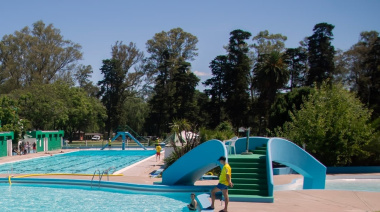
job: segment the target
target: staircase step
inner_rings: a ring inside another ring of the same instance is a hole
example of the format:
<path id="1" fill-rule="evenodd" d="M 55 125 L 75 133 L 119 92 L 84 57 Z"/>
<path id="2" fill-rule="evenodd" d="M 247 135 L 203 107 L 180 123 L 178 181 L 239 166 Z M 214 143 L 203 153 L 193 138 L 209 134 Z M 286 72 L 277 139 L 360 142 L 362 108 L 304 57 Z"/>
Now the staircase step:
<path id="1" fill-rule="evenodd" d="M 229 163 L 232 169 L 232 182 L 234 183 L 234 187 L 229 190 L 229 194 L 237 196 L 250 196 L 254 195 L 264 197 L 268 195 L 268 185 L 266 167 L 266 155 L 265 157 L 267 151 L 265 146 L 259 147 L 253 151 L 257 154 L 249 155 L 233 155 L 229 157 Z M 268 201 L 267 199 L 257 198 L 264 201 Z M 273 202 L 273 198 L 269 198 L 269 202 L 271 199 Z M 245 197 L 241 199 L 250 199 Z"/>
<path id="2" fill-rule="evenodd" d="M 266 178 L 264 179 L 265 178 L 260 179 L 256 178 L 236 178 L 232 177 L 232 182 L 235 184 L 267 184 L 267 180 Z"/>
<path id="3" fill-rule="evenodd" d="M 267 185 L 266 183 L 258 184 L 241 184 L 233 182 L 234 184 L 233 188 L 236 189 L 241 189 L 258 190 L 265 190 L 267 189 Z"/>
<path id="4" fill-rule="evenodd" d="M 264 163 L 255 162 L 253 163 L 246 163 L 236 162 L 232 162 L 234 163 L 229 163 L 232 168 L 233 165 L 234 169 L 239 168 L 247 168 L 245 167 L 253 168 L 266 167 L 266 164 Z"/>
<path id="5" fill-rule="evenodd" d="M 256 147 L 256 150 L 267 150 L 267 147 L 265 146 L 261 147 Z"/>
<path id="6" fill-rule="evenodd" d="M 254 149 L 253 154 L 266 155 L 266 152 L 268 151 L 264 150 L 255 150 Z"/>
<path id="7" fill-rule="evenodd" d="M 229 164 L 236 163 L 263 163 L 261 162 L 265 163 L 266 159 L 265 161 L 265 156 L 259 155 L 258 156 L 250 158 L 238 158 L 230 157 L 228 158 L 228 162 Z"/>
<path id="8" fill-rule="evenodd" d="M 232 173 L 232 178 L 256 178 L 260 179 L 264 178 L 265 179 L 267 178 L 266 173 L 267 172 L 262 172 L 264 173 Z"/>
<path id="9" fill-rule="evenodd" d="M 244 168 L 238 167 L 240 168 L 236 167 L 236 169 L 234 166 L 233 173 L 262 173 L 266 172 L 266 168 L 265 167 L 259 168 Z"/>
<path id="10" fill-rule="evenodd" d="M 273 196 L 253 195 L 233 195 L 229 194 L 229 197 L 230 201 L 245 202 L 256 202 L 269 203 L 273 203 L 274 201 L 274 200 Z"/>

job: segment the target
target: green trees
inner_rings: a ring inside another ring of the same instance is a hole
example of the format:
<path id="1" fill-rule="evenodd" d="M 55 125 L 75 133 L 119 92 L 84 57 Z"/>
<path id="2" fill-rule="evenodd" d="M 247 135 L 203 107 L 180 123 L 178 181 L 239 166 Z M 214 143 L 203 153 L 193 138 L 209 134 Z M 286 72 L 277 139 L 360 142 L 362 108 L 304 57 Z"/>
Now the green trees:
<path id="1" fill-rule="evenodd" d="M 225 83 L 224 87 L 226 100 L 225 105 L 226 111 L 233 126 L 237 130 L 241 126 L 247 126 L 246 112 L 249 108 L 249 92 L 248 88 L 249 82 L 250 65 L 250 61 L 248 55 L 248 51 L 249 49 L 246 40 L 250 38 L 251 33 L 241 30 L 233 30 L 230 34 L 229 44 L 227 50 L 228 65 L 226 70 L 224 79 Z"/>
<path id="2" fill-rule="evenodd" d="M 379 91 L 380 85 L 380 40 L 379 33 L 375 31 L 365 31 L 360 34 L 360 38 L 359 42 L 353 45 L 345 54 L 345 61 L 347 68 L 348 81 L 350 82 L 351 89 L 357 92 L 362 102 L 367 105 L 374 110 L 373 119 L 380 116 L 380 107 L 379 109 L 380 101 L 380 95 Z"/>
<path id="3" fill-rule="evenodd" d="M 334 64 L 334 55 L 335 53 L 334 46 L 331 45 L 331 41 L 333 40 L 333 35 L 332 31 L 335 26 L 327 23 L 320 23 L 315 25 L 313 30 L 314 32 L 312 36 L 308 37 L 308 45 L 309 57 L 308 59 L 310 67 L 307 77 L 307 85 L 310 86 L 315 82 L 318 84 L 328 79 L 333 79 L 335 67 Z"/>
<path id="4" fill-rule="evenodd" d="M 0 82 L 0 93 L 9 93 L 13 90 L 27 87 L 34 84 L 47 84 L 59 80 L 71 80 L 70 76 L 75 67 L 75 62 L 82 58 L 82 53 L 80 52 L 81 46 L 68 40 L 64 40 L 59 29 L 54 28 L 52 24 L 46 26 L 41 20 L 33 24 L 33 29 L 25 27 L 11 35 L 5 35 L 0 43 Z"/>
<path id="5" fill-rule="evenodd" d="M 19 114 L 21 111 L 18 102 L 11 98 L 7 96 L 0 96 L 0 127 L 0 131 L 14 131 L 15 139 L 15 141 L 18 141 L 22 132 L 21 131 L 24 127 L 28 127 L 28 121 L 26 120 L 21 120 L 20 122 L 20 118 Z"/>
<path id="6" fill-rule="evenodd" d="M 290 77 L 290 83 L 289 87 L 292 92 L 293 88 L 297 88 L 301 87 L 305 85 L 306 78 L 307 64 L 307 53 L 303 48 L 299 47 L 297 48 L 288 48 L 285 53 L 284 58 L 285 56 L 285 62 L 287 63 Z"/>
<path id="7" fill-rule="evenodd" d="M 101 129 L 104 127 L 105 111 L 99 100 L 98 100 L 93 97 L 89 97 L 85 91 L 76 87 L 71 87 L 65 83 L 56 82 L 56 83 L 45 85 L 37 85 L 30 87 L 27 91 L 23 90 L 19 90 L 12 93 L 12 98 L 17 99 L 20 110 L 19 114 L 21 118 L 31 124 L 29 126 L 25 126 L 23 130 L 29 130 L 33 129 L 38 130 L 56 130 L 61 129 L 65 130 L 66 135 L 71 142 L 75 131 L 96 131 Z"/>
<path id="8" fill-rule="evenodd" d="M 266 55 L 261 55 L 261 57 L 256 65 L 256 69 L 254 81 L 254 84 L 260 94 L 258 101 L 262 106 L 265 111 L 261 113 L 267 120 L 268 116 L 268 112 L 270 107 L 273 103 L 275 99 L 276 94 L 278 90 L 285 87 L 285 85 L 288 81 L 289 77 L 289 73 L 287 69 L 286 64 L 284 61 L 284 57 L 281 53 L 276 51 L 272 51 L 272 52 Z"/>
<path id="9" fill-rule="evenodd" d="M 331 44 L 334 26 L 327 23 L 315 24 L 312 35 L 301 42 L 299 47 L 285 48 L 287 37 L 281 34 L 272 34 L 265 30 L 260 32 L 250 40 L 251 33 L 239 29 L 231 31 L 225 55 L 216 56 L 210 63 L 212 77 L 203 83 L 207 87 L 204 92 L 196 90 L 199 80 L 191 70 L 191 62 L 197 55 L 197 37 L 179 28 L 157 33 L 146 42 L 147 58 L 132 42 L 124 44 L 118 41 L 111 47 L 111 58 L 103 60 L 101 71 L 104 78 L 94 85 L 89 78 L 93 72 L 91 65 L 76 64 L 82 57 L 80 45 L 68 40 L 64 40 L 58 29 L 39 21 L 30 28 L 26 27 L 12 34 L 4 36 L 0 44 L 0 93 L 8 96 L 1 96 L 0 117 L 3 129 L 19 131 L 34 129 L 64 129 L 69 137 L 78 130 L 104 132 L 104 126 L 109 133 L 120 125 L 128 125 L 139 133 L 162 137 L 169 132 L 174 120 L 185 120 L 209 135 L 222 139 L 229 137 L 234 132 L 221 130 L 209 131 L 222 123 L 231 123 L 235 132 L 240 127 L 251 127 L 251 135 L 265 135 L 270 130 L 282 127 L 278 133 L 301 145 L 305 142 L 308 150 L 326 164 L 341 165 L 355 164 L 366 159 L 380 162 L 378 152 L 374 151 L 380 142 L 374 138 L 367 146 L 371 130 L 367 122 L 369 114 L 364 107 L 372 110 L 371 125 L 378 131 L 374 134 L 379 135 L 380 93 L 380 42 L 379 33 L 375 31 L 362 32 L 359 41 L 347 51 L 337 50 Z M 364 105 L 358 106 L 357 100 L 352 97 L 355 93 Z M 343 90 L 350 88 L 353 94 Z M 323 84 L 328 79 L 329 86 Z M 344 86 L 337 85 L 341 80 Z M 326 149 L 334 151 L 329 154 Z"/>
<path id="10" fill-rule="evenodd" d="M 213 77 L 207 80 L 203 83 L 206 87 L 210 87 L 210 89 L 205 89 L 204 93 L 211 98 L 209 103 L 209 107 L 208 112 L 209 110 L 211 120 L 209 124 L 210 128 L 214 128 L 218 125 L 224 120 L 226 116 L 224 112 L 224 99 L 226 91 L 224 87 L 225 81 L 224 82 L 225 77 L 225 73 L 228 68 L 228 63 L 227 56 L 223 55 L 219 55 L 210 63 L 210 67 Z"/>
<path id="11" fill-rule="evenodd" d="M 149 101 L 150 111 L 146 124 L 148 132 L 158 135 L 168 132 L 170 123 L 175 119 L 186 118 L 190 120 L 194 120 L 194 112 L 196 112 L 194 91 L 199 80 L 189 69 L 191 64 L 186 60 L 193 60 L 197 53 L 196 45 L 199 40 L 193 35 L 184 31 L 180 28 L 174 28 L 167 32 L 156 33 L 152 39 L 148 40 L 147 44 L 147 50 L 150 56 L 147 60 L 146 70 L 149 77 L 153 78 L 154 86 L 154 93 L 152 97 Z"/>
<path id="12" fill-rule="evenodd" d="M 300 145 L 306 144 L 306 150 L 327 166 L 341 166 L 355 164 L 359 161 L 367 157 L 368 153 L 363 150 L 372 138 L 373 129 L 368 125 L 370 114 L 368 109 L 351 93 L 345 90 L 342 85 L 336 85 L 328 86 L 327 83 L 323 83 L 320 88 L 314 88 L 315 93 L 311 94 L 301 107 L 301 109 L 291 114 L 292 121 L 284 124 L 283 128 L 277 131 L 277 136 L 284 137 Z"/>
<path id="13" fill-rule="evenodd" d="M 103 65 L 100 70 L 103 75 L 103 79 L 97 83 L 100 88 L 98 95 L 105 106 L 107 111 L 107 119 L 106 124 L 108 135 L 110 135 L 112 129 L 117 129 L 122 122 L 123 112 L 124 112 L 123 107 L 125 101 L 127 97 L 133 97 L 134 95 L 133 89 L 139 81 L 143 74 L 141 71 L 135 70 L 135 72 L 130 72 L 131 67 L 132 67 L 143 59 L 143 53 L 139 51 L 134 43 L 129 43 L 129 45 L 125 45 L 121 42 L 117 42 L 112 48 L 112 59 L 103 60 Z"/>

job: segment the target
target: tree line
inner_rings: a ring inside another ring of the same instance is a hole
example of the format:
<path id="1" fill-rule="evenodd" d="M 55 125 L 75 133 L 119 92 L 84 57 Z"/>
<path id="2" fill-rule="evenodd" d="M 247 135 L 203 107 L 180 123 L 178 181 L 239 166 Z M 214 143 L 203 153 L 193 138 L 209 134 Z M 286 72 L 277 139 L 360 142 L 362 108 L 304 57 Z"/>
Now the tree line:
<path id="1" fill-rule="evenodd" d="M 346 51 L 336 50 L 332 44 L 334 25 L 327 23 L 315 24 L 312 35 L 305 37 L 297 48 L 286 48 L 285 43 L 287 37 L 281 34 L 272 34 L 266 30 L 260 32 L 253 36 L 250 32 L 239 29 L 232 31 L 225 47 L 225 55 L 218 55 L 210 62 L 211 78 L 203 82 L 191 71 L 191 62 L 198 56 L 197 37 L 179 28 L 159 32 L 146 42 L 146 51 L 141 50 L 132 42 L 117 41 L 112 45 L 110 57 L 103 60 L 100 70 L 103 76 L 101 80 L 95 83 L 89 80 L 93 71 L 91 65 L 78 64 L 83 56 L 80 44 L 64 39 L 59 30 L 51 24 L 47 25 L 39 20 L 31 28 L 27 27 L 3 37 L 0 43 L 0 91 L 2 104 L 0 114 L 2 130 L 13 130 L 21 134 L 27 130 L 40 130 L 63 129 L 70 140 L 75 131 L 112 133 L 126 124 L 142 135 L 152 135 L 164 137 L 170 132 L 171 126 L 176 120 L 186 120 L 197 128 L 214 129 L 226 122 L 230 123 L 237 134 L 241 127 L 251 129 L 252 135 L 265 136 L 283 136 L 301 145 L 306 143 L 311 152 L 328 164 L 335 163 L 325 155 L 318 155 L 330 141 L 325 134 L 319 136 L 317 128 L 308 128 L 310 136 L 301 137 L 296 132 L 308 123 L 310 127 L 316 119 L 307 121 L 312 115 L 300 115 L 299 111 L 308 111 L 323 117 L 322 107 L 311 109 L 317 101 L 317 96 L 325 101 L 336 101 L 334 106 L 323 108 L 332 110 L 332 115 L 339 108 L 359 107 L 358 111 L 365 111 L 361 117 L 368 117 L 362 121 L 368 129 L 366 135 L 356 137 L 348 133 L 328 138 L 346 142 L 346 146 L 358 145 L 351 151 L 345 151 L 346 157 L 341 164 L 355 164 L 355 161 L 380 161 L 379 153 L 362 149 L 369 145 L 378 145 L 380 103 L 380 40 L 379 33 L 375 31 L 361 32 L 359 41 Z M 325 96 L 330 93 L 348 92 L 350 97 L 342 100 L 334 96 Z M 196 89 L 200 82 L 207 88 L 202 92 Z M 337 155 L 335 159 L 343 154 L 342 149 L 336 148 Z M 352 119 L 362 112 L 357 111 L 346 119 Z M 350 124 L 347 130 L 355 133 L 354 124 Z M 315 139 L 321 141 L 323 145 L 313 145 Z M 346 107 L 342 102 L 354 102 Z M 297 121 L 301 122 L 302 117 L 305 122 L 296 126 Z M 340 130 L 347 131 L 346 127 Z"/>

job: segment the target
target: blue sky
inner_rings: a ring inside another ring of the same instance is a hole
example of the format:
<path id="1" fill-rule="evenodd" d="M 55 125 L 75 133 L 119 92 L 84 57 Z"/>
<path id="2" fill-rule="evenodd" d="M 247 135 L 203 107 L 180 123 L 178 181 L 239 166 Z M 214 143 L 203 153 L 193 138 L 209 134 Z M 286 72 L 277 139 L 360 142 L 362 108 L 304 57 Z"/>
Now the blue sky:
<path id="1" fill-rule="evenodd" d="M 347 50 L 358 41 L 360 32 L 372 30 L 380 32 L 380 0 L 321 0 L 317 1 L 303 0 L 196 0 L 189 1 L 171 0 L 137 0 L 133 1 L 123 0 L 66 0 L 62 1 L 54 0 L 14 0 L 10 1 L 2 1 L 0 9 L 0 37 L 10 34 L 27 26 L 31 27 L 34 22 L 41 20 L 46 24 L 52 24 L 59 29 L 64 37 L 82 46 L 83 60 L 79 62 L 84 65 L 91 65 L 94 71 L 92 79 L 95 83 L 102 78 L 99 69 L 102 64 L 102 60 L 110 58 L 111 47 L 117 40 L 126 43 L 135 42 L 140 50 L 146 51 L 145 43 L 157 33 L 163 31 L 168 31 L 173 28 L 180 27 L 185 31 L 197 36 L 199 41 L 197 45 L 199 55 L 191 62 L 193 71 L 199 76 L 202 82 L 211 77 L 209 63 L 217 56 L 225 53 L 223 46 L 228 43 L 229 34 L 232 30 L 241 29 L 250 32 L 254 35 L 263 30 L 267 30 L 271 33 L 280 33 L 288 37 L 285 47 L 297 47 L 299 43 L 304 37 L 312 35 L 312 30 L 315 24 L 325 22 L 335 25 L 333 46 L 337 49 Z"/>

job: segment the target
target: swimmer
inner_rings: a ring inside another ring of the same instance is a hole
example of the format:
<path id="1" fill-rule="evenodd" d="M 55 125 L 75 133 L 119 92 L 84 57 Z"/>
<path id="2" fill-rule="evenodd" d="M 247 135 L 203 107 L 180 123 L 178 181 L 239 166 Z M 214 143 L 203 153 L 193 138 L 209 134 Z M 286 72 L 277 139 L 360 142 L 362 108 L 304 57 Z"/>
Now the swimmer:
<path id="1" fill-rule="evenodd" d="M 189 205 L 186 206 L 190 209 L 189 210 L 193 211 L 197 210 L 197 201 L 195 199 L 195 195 L 193 192 L 191 195 L 191 201 Z"/>

